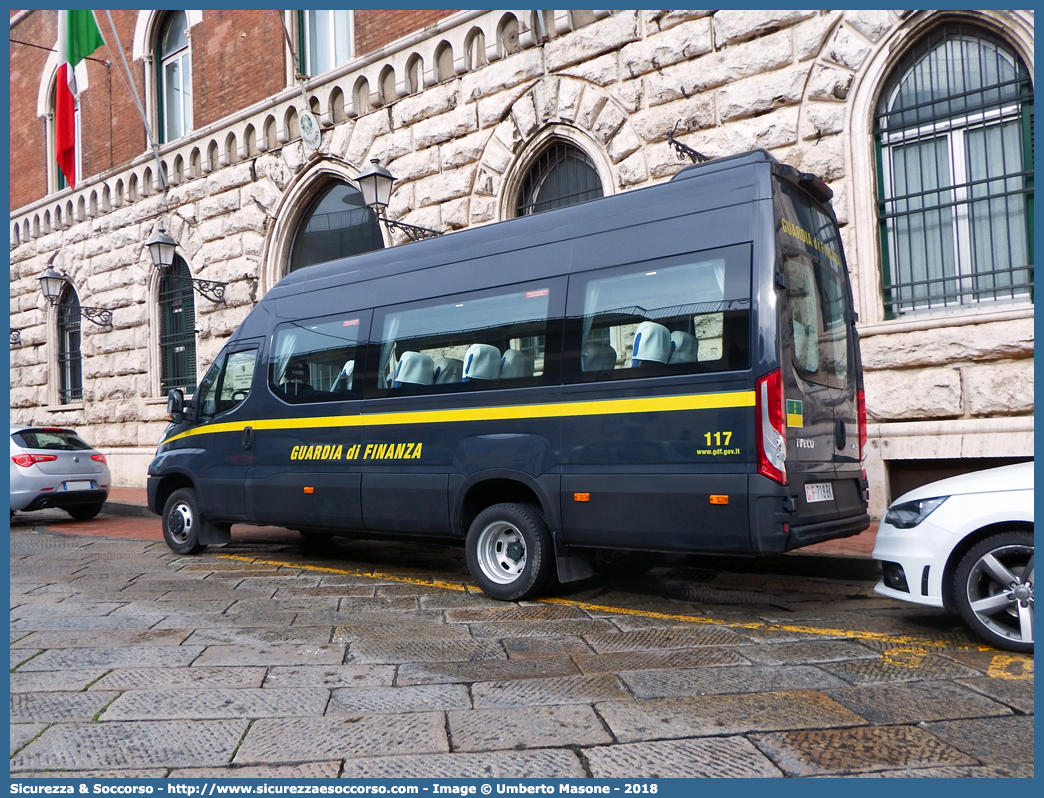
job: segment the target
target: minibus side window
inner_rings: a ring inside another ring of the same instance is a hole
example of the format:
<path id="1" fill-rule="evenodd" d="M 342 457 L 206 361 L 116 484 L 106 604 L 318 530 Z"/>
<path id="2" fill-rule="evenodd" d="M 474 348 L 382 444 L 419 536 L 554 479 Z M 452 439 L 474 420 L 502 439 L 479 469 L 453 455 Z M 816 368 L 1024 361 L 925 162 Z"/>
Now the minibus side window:
<path id="1" fill-rule="evenodd" d="M 205 421 L 232 410 L 244 401 L 249 394 L 255 368 L 258 350 L 254 348 L 222 354 L 207 372 L 200 384 L 197 394 L 199 405 L 199 421 Z"/>
<path id="2" fill-rule="evenodd" d="M 570 279 L 569 294 L 570 316 L 580 316 L 580 328 L 573 331 L 569 357 L 578 368 L 580 380 L 626 378 L 729 369 L 747 368 L 749 359 L 750 253 L 749 244 L 578 275 Z"/>
<path id="3" fill-rule="evenodd" d="M 302 320 L 278 325 L 275 330 L 268 372 L 269 385 L 274 395 L 287 402 L 296 404 L 335 401 L 361 397 L 360 380 L 356 378 L 356 366 L 360 359 L 361 348 L 359 344 L 360 331 L 368 329 L 368 319 L 358 312 L 333 316 Z"/>
<path id="4" fill-rule="evenodd" d="M 194 397 L 198 409 L 197 420 L 201 422 L 208 420 L 216 414 L 216 392 L 222 365 L 226 354 L 222 352 L 205 374 L 196 391 Z"/>
<path id="5" fill-rule="evenodd" d="M 380 396 L 442 393 L 448 391 L 477 390 L 543 383 L 547 375 L 548 319 L 553 291 L 550 283 L 506 287 L 441 298 L 434 301 L 395 307 L 380 311 L 374 327 L 382 330 L 377 367 L 377 389 Z"/>

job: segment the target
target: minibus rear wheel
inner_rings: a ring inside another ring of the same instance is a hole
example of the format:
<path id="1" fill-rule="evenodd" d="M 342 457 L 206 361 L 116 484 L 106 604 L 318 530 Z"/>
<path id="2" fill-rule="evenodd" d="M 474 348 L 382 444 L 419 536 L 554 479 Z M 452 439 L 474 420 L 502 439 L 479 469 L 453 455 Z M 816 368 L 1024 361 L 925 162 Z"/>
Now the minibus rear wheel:
<path id="1" fill-rule="evenodd" d="M 536 594 L 544 587 L 555 570 L 553 545 L 548 527 L 538 506 L 531 504 L 504 503 L 491 506 L 480 512 L 471 525 L 466 540 L 466 556 L 470 571 L 483 591 L 492 598 L 507 601 L 521 600 Z"/>
<path id="2" fill-rule="evenodd" d="M 207 545 L 199 543 L 199 535 L 201 520 L 195 490 L 191 488 L 182 488 L 173 492 L 165 503 L 163 517 L 163 532 L 165 541 L 171 550 L 179 554 L 195 554 L 205 549 Z"/>

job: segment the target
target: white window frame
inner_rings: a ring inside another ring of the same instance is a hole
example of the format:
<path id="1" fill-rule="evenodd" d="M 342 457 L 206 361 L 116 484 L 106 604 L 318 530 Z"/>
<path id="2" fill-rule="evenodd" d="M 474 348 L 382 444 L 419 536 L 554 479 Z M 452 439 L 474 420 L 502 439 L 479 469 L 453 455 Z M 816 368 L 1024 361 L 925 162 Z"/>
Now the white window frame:
<path id="1" fill-rule="evenodd" d="M 328 53 L 332 53 L 331 63 L 323 65 L 317 63 L 313 65 L 313 59 L 319 57 L 311 49 L 311 30 L 315 24 L 315 15 L 320 12 L 312 10 L 302 10 L 299 17 L 301 50 L 301 70 L 310 77 L 321 75 L 349 62 L 354 56 L 354 22 L 351 10 L 333 10 L 324 12 L 333 15 L 343 15 L 347 51 L 341 60 L 337 57 L 338 24 L 327 24 L 323 32 Z"/>
<path id="2" fill-rule="evenodd" d="M 157 67 L 156 80 L 156 87 L 158 130 L 161 142 L 166 143 L 183 137 L 193 130 L 192 98 L 192 69 L 191 22 L 186 11 L 178 11 L 185 16 L 185 26 L 186 42 L 185 47 L 167 56 L 162 57 Z M 171 104 L 166 92 L 166 70 L 176 64 L 181 64 L 180 101 L 181 127 L 171 132 L 168 128 Z M 164 17 L 156 31 L 155 48 L 156 56 L 160 57 L 162 41 L 171 21 L 171 17 Z"/>

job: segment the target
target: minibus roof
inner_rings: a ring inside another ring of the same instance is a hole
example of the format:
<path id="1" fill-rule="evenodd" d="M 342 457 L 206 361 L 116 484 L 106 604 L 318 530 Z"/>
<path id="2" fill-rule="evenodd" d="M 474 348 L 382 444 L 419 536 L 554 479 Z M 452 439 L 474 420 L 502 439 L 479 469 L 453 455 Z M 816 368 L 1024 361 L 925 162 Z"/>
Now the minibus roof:
<path id="1" fill-rule="evenodd" d="M 779 168 L 780 164 L 771 154 L 761 149 L 688 166 L 663 183 L 563 208 L 480 226 L 405 245 L 396 246 L 312 265 L 288 274 L 267 293 L 261 303 L 318 289 L 359 282 L 430 267 L 588 235 L 619 226 L 620 217 L 626 215 L 639 224 L 644 216 L 650 221 L 744 201 L 771 198 L 771 187 L 766 175 L 759 181 L 752 172 L 743 187 L 743 198 L 736 198 L 735 170 L 763 165 Z M 732 192 L 720 190 L 712 184 L 702 188 L 697 199 L 685 180 L 719 178 Z M 695 209 L 690 199 L 703 206 Z"/>

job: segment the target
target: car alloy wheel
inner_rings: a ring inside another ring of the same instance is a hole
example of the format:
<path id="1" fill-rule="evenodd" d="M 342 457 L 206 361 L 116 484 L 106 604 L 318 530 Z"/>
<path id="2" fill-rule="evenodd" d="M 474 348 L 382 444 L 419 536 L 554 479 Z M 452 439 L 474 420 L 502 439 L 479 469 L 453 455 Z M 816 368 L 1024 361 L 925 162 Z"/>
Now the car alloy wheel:
<path id="1" fill-rule="evenodd" d="M 1034 547 L 1032 534 L 1027 532 L 1008 532 L 994 535 L 978 543 L 961 560 L 955 575 L 955 594 L 961 615 L 977 633 L 992 644 L 1011 650 L 1029 652 L 1033 651 L 1034 599 Z"/>

